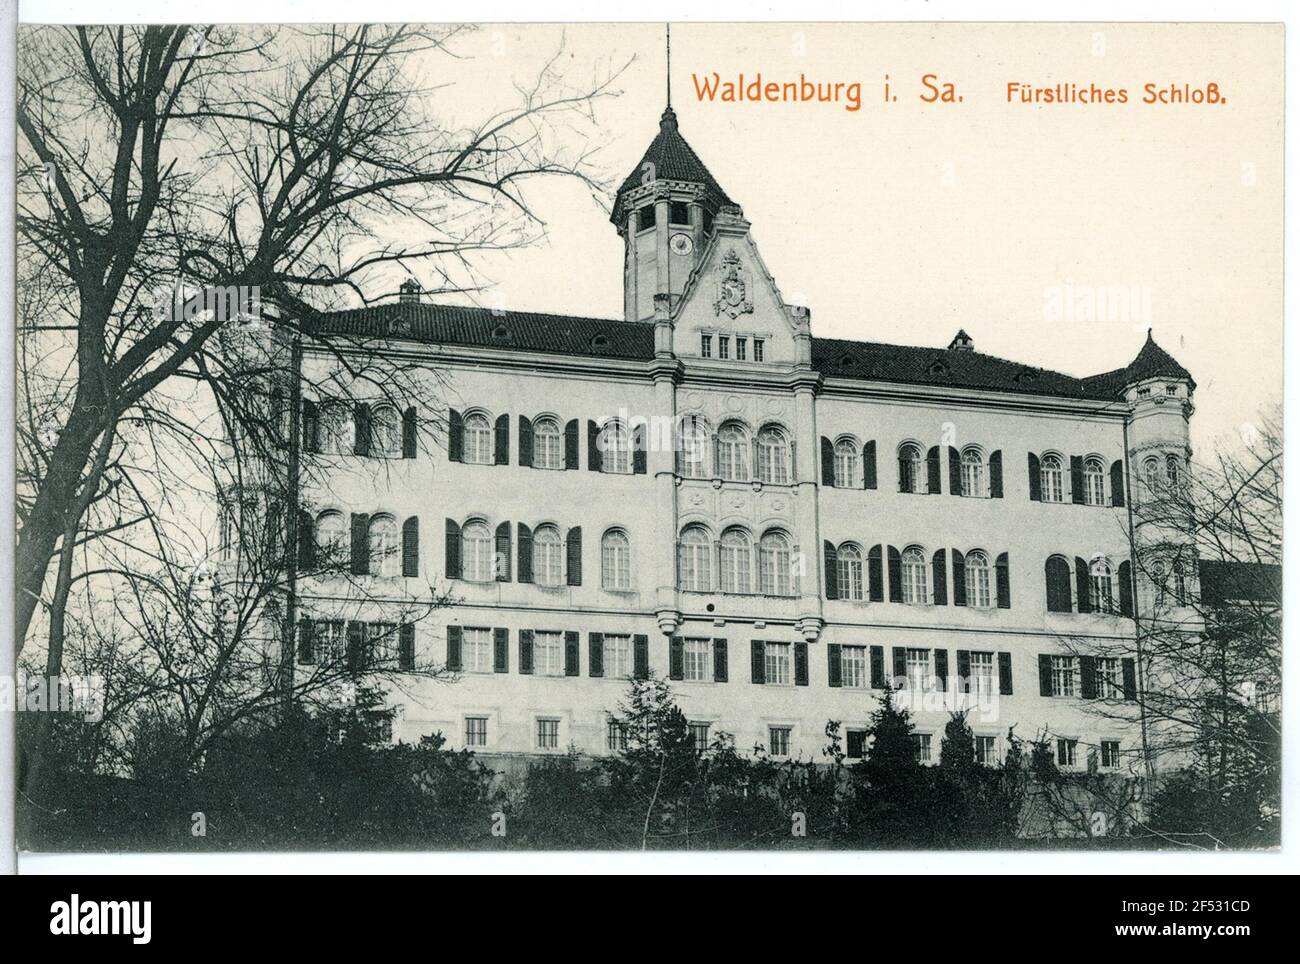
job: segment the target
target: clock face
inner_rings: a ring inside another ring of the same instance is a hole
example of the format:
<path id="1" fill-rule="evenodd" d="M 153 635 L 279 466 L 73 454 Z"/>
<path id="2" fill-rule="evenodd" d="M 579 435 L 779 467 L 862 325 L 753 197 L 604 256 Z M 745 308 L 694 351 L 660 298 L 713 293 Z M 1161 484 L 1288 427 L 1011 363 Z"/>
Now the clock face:
<path id="1" fill-rule="evenodd" d="M 679 233 L 674 235 L 670 239 L 670 247 L 673 253 L 680 255 L 689 255 L 693 249 L 693 242 L 690 236 L 684 233 Z"/>

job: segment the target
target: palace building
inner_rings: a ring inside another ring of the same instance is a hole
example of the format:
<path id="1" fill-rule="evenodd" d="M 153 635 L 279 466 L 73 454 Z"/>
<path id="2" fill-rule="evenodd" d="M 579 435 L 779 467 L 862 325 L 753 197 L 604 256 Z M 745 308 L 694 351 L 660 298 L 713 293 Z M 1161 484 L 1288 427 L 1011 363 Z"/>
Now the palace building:
<path id="1" fill-rule="evenodd" d="M 607 753 L 621 746 L 615 714 L 633 675 L 665 677 L 702 745 L 723 731 L 774 756 L 821 760 L 827 720 L 839 720 L 849 758 L 862 755 L 862 732 L 887 685 L 914 711 L 920 758 L 935 760 L 950 709 L 968 707 L 982 761 L 1003 757 L 1009 736 L 1052 739 L 1061 766 L 1127 770 L 1142 766 L 1141 671 L 1131 653 L 1145 592 L 1132 561 L 1134 502 L 1179 481 L 1188 462 L 1194 379 L 1149 337 L 1128 367 L 1080 378 L 981 353 L 963 330 L 944 346 L 907 346 L 816 337 L 809 307 L 787 303 L 750 235 L 748 220 L 684 138 L 671 107 L 641 161 L 618 190 L 611 220 L 625 251 L 623 318 L 593 318 L 429 304 L 410 283 L 394 303 L 325 315 L 321 330 L 378 345 L 408 371 L 427 372 L 441 405 L 332 404 L 324 390 L 304 389 L 300 445 L 321 467 L 302 487 L 300 549 L 313 560 L 339 548 L 346 572 L 299 573 L 295 617 L 299 671 L 340 650 L 448 672 L 440 681 L 415 674 L 394 689 L 393 739 L 412 741 L 435 732 L 478 753 Z M 314 387 L 337 375 L 339 354 L 304 344 L 303 370 Z M 1133 707 L 1128 727 L 1089 711 L 1095 700 Z M 444 593 L 454 604 L 408 616 Z"/>

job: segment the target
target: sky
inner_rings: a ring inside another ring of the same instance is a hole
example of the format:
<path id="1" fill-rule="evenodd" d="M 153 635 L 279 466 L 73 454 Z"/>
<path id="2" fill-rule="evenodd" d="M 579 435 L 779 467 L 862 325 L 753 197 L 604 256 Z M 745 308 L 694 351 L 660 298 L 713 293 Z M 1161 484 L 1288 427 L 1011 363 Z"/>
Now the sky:
<path id="1" fill-rule="evenodd" d="M 980 351 L 1082 376 L 1121 367 L 1137 355 L 1147 331 L 1192 372 L 1198 384 L 1192 443 L 1203 457 L 1218 439 L 1233 443 L 1282 392 L 1282 28 L 1268 25 L 1128 24 L 676 24 L 672 31 L 672 99 L 683 134 L 752 223 L 752 234 L 787 301 L 811 307 L 814 335 L 943 347 L 964 327 Z M 433 107 L 463 121 L 512 102 L 545 60 L 562 50 L 555 67 L 574 83 L 625 63 L 617 97 L 598 103 L 594 138 L 602 171 L 613 186 L 631 171 L 655 133 L 666 98 L 663 24 L 488 26 L 461 40 L 459 61 L 428 64 L 440 84 Z M 617 318 L 622 311 L 622 246 L 604 208 L 579 184 L 553 181 L 529 189 L 529 198 L 547 224 L 544 242 L 481 262 L 494 287 L 478 301 L 510 308 Z M 721 79 L 861 84 L 860 107 L 853 111 L 847 85 L 838 103 L 741 103 L 701 100 L 696 89 L 716 72 Z M 1127 91 L 1127 103 L 1008 103 L 1007 83 L 1029 88 L 1069 84 Z M 1143 104 L 1146 83 L 1218 89 L 1216 104 Z M 952 82 L 955 102 L 923 102 L 927 73 L 935 89 Z"/>

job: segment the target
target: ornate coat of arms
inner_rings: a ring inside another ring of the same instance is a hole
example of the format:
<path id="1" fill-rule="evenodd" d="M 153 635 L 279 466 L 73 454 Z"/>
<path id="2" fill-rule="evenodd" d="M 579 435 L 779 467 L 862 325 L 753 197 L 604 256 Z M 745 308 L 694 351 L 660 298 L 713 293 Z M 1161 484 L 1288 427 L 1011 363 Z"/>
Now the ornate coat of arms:
<path id="1" fill-rule="evenodd" d="M 733 320 L 741 314 L 752 313 L 753 305 L 748 299 L 747 271 L 742 266 L 738 254 L 732 249 L 727 251 L 718 270 L 717 289 L 717 299 L 714 304 L 715 312 L 719 314 L 725 313 Z"/>

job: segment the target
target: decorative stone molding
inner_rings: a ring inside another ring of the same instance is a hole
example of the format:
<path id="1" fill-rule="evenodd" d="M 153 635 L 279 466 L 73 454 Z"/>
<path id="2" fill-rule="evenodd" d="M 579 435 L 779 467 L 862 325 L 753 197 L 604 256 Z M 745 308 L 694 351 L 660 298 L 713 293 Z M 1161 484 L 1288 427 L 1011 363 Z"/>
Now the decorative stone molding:
<path id="1" fill-rule="evenodd" d="M 666 636 L 671 636 L 681 624 L 683 620 L 682 613 L 677 610 L 670 610 L 665 609 L 656 611 L 656 619 L 661 632 Z"/>
<path id="2" fill-rule="evenodd" d="M 824 619 L 814 616 L 803 616 L 796 620 L 795 625 L 796 630 L 802 635 L 806 642 L 813 643 L 817 641 L 824 625 Z"/>

